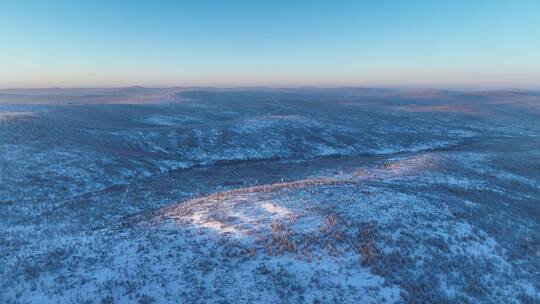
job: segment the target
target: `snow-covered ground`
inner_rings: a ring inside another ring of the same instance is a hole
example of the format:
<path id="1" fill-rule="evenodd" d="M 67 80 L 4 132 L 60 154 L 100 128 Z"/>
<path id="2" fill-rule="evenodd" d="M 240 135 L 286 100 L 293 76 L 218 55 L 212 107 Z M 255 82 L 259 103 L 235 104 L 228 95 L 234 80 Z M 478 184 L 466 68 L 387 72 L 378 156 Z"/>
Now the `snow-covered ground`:
<path id="1" fill-rule="evenodd" d="M 534 303 L 540 300 L 540 119 L 519 107 L 476 103 L 427 105 L 423 102 L 347 100 L 290 100 L 264 91 L 263 97 L 219 92 L 185 94 L 183 103 L 150 105 L 0 105 L 0 298 L 2 303 L 276 303 L 455 303 Z"/>

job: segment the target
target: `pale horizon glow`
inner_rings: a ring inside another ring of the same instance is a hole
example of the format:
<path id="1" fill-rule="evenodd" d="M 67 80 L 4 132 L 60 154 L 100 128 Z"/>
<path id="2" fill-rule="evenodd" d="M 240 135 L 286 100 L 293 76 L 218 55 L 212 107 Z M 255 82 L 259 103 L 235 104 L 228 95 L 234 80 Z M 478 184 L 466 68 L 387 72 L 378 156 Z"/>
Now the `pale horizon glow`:
<path id="1" fill-rule="evenodd" d="M 238 86 L 268 86 L 272 87 L 316 86 L 335 87 L 342 86 L 471 89 L 540 89 L 540 2 L 532 0 L 508 1 L 373 1 L 208 1 L 86 1 L 18 1 L 0 0 L 0 88 L 57 87 L 117 87 L 138 85 L 152 87 L 199 86 L 233 87 Z"/>

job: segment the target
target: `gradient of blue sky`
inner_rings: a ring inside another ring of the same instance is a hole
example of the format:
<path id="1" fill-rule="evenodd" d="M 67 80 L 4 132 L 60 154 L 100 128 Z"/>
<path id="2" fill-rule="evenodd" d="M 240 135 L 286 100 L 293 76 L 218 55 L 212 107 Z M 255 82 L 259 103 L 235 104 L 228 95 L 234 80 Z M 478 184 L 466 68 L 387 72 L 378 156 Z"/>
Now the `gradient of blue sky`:
<path id="1" fill-rule="evenodd" d="M 201 0 L 197 1 L 57 0 L 0 0 L 0 87 L 97 86 L 145 85 L 149 86 L 200 85 L 232 86 L 245 85 L 293 86 L 302 85 L 340 86 L 345 85 L 412 87 L 474 88 L 516 87 L 521 88 L 540 88 L 540 1 L 536 0 L 374 1 L 237 1 Z"/>

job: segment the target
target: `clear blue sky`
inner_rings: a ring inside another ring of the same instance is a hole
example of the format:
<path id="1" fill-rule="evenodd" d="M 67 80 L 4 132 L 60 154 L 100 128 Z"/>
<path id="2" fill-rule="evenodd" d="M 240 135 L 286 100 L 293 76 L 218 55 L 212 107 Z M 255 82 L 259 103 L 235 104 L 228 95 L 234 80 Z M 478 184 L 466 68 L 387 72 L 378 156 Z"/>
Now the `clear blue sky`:
<path id="1" fill-rule="evenodd" d="M 326 86 L 350 85 L 396 87 L 486 88 L 540 88 L 540 0 L 534 0 L 374 1 L 293 1 L 246 1 L 224 0 L 171 1 L 69 0 L 64 1 L 34 0 L 0 0 L 0 87 L 89 86 L 112 86 L 135 85 L 158 86 L 185 85 L 245 86 L 258 85 L 281 86 L 315 85 Z"/>

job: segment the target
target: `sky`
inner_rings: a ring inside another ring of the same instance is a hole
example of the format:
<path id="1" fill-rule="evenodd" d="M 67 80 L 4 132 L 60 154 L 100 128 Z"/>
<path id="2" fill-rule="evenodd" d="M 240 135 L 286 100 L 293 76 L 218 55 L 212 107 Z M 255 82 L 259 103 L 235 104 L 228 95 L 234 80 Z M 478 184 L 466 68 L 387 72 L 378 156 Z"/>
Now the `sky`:
<path id="1" fill-rule="evenodd" d="M 177 1 L 97 0 L 0 0 L 0 88 L 49 87 L 108 87 L 138 85 L 159 87 L 172 86 L 336 86 L 442 88 L 509 88 L 540 89 L 540 0 L 519 0 L 389 1 L 335 0 L 288 1 L 272 0 L 261 1 L 217 0 Z"/>

